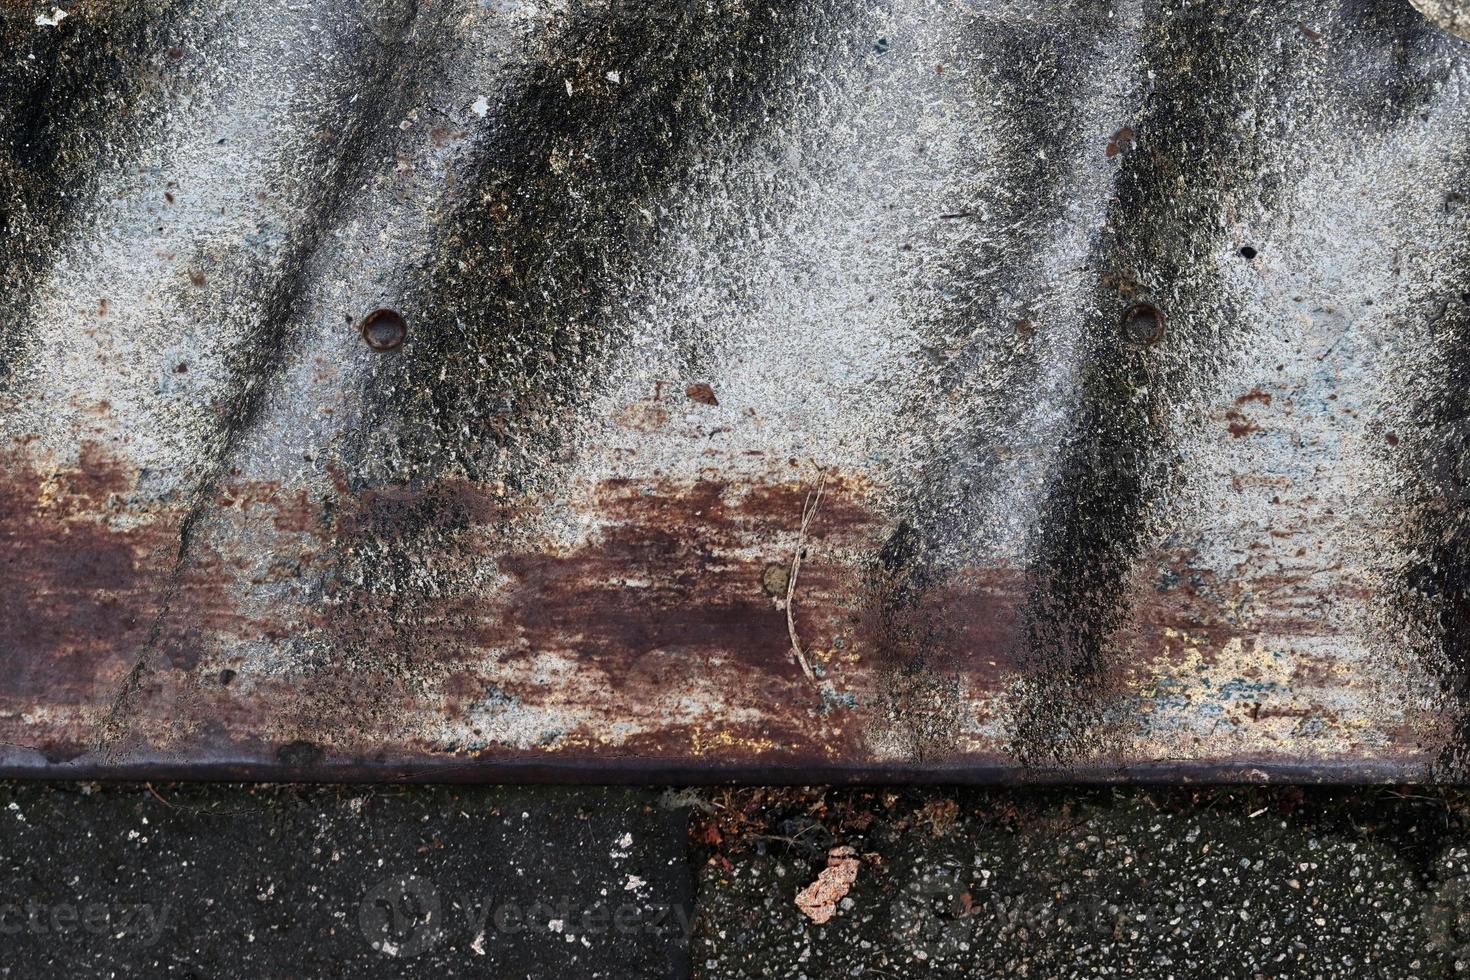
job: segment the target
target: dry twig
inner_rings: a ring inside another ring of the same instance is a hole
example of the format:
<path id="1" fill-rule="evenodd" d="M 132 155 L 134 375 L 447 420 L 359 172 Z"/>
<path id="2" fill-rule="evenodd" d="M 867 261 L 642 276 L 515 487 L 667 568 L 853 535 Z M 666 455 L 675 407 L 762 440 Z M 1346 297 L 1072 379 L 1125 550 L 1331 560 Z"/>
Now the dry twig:
<path id="1" fill-rule="evenodd" d="M 811 525 L 819 508 L 824 491 L 827 474 L 822 471 L 813 490 L 809 492 L 803 506 L 801 524 L 788 579 L 786 599 L 786 616 L 793 654 L 804 675 L 810 680 L 815 681 L 815 676 L 798 637 L 794 615 L 794 598 L 803 554 Z"/>

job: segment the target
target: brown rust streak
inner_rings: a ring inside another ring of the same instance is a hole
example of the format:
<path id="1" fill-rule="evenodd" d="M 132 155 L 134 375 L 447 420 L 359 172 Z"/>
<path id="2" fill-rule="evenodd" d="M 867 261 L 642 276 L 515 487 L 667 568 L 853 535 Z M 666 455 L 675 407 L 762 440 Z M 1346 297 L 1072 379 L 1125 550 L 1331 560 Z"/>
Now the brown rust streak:
<path id="1" fill-rule="evenodd" d="M 1130 589 L 1134 597 L 1130 617 L 1117 639 L 1133 654 L 1134 664 L 1145 664 L 1168 658 L 1178 645 L 1169 638 L 1170 632 L 1191 636 L 1207 664 L 1233 639 L 1269 638 L 1274 640 L 1337 635 L 1341 628 L 1330 615 L 1333 601 L 1364 603 L 1373 593 L 1365 584 L 1324 579 L 1324 569 L 1313 566 L 1295 566 L 1279 560 L 1273 572 L 1255 566 L 1252 559 L 1240 562 L 1229 577 L 1198 564 L 1198 552 L 1191 547 L 1159 548 L 1138 564 Z"/>
<path id="2" fill-rule="evenodd" d="M 126 668 L 130 654 L 141 643 L 158 608 L 159 584 L 166 578 L 177 539 L 178 508 L 138 506 L 127 499 L 133 485 L 132 474 L 93 443 L 86 443 L 75 464 L 51 468 L 25 448 L 12 448 L 0 457 L 0 539 L 5 553 L 0 568 L 0 699 L 11 712 L 37 704 L 74 705 L 91 703 L 107 690 L 106 678 Z"/>
<path id="3" fill-rule="evenodd" d="M 788 552 L 792 520 L 799 519 L 805 490 L 795 485 L 741 489 L 721 481 L 703 481 L 688 487 L 609 481 L 597 493 L 596 514 L 607 523 L 592 545 L 567 553 L 521 551 L 498 558 L 499 567 L 515 581 L 504 603 L 505 622 L 525 650 L 567 649 L 604 667 L 611 680 L 620 685 L 629 660 L 653 649 L 735 650 L 751 669 L 784 677 L 798 670 L 789 655 L 784 616 L 761 587 L 765 565 Z M 816 548 L 873 525 L 873 519 L 850 498 L 835 500 L 811 538 Z M 809 597 L 833 591 L 835 566 L 822 564 L 815 553 L 799 613 L 806 619 L 820 619 Z M 818 622 L 808 622 L 814 632 L 822 630 Z"/>
<path id="4" fill-rule="evenodd" d="M 0 575 L 0 738 L 14 747 L 35 747 L 50 763 L 81 756 L 92 739 L 91 727 L 103 716 L 158 619 L 178 550 L 180 528 L 186 509 L 174 499 L 143 498 L 138 491 L 138 474 L 95 442 L 83 442 L 75 462 L 60 462 L 19 440 L 0 456 L 0 530 L 5 556 Z M 192 597 L 205 607 L 219 601 L 201 595 Z"/>
<path id="5" fill-rule="evenodd" d="M 1274 719 L 1319 718 L 1333 726 L 1343 721 L 1322 699 L 1322 692 L 1344 682 L 1328 651 L 1346 629 L 1337 610 L 1367 606 L 1373 594 L 1372 586 L 1337 567 L 1322 567 L 1303 547 L 1280 545 L 1252 547 L 1227 575 L 1201 566 L 1194 548 L 1156 549 L 1133 577 L 1131 617 L 1114 641 L 1131 654 L 1118 679 L 1145 680 L 1176 662 L 1191 671 L 1212 667 L 1231 642 L 1239 641 L 1238 680 L 1250 685 L 1284 664 L 1276 658 L 1284 655 L 1290 671 L 1285 688 L 1260 693 L 1255 704 L 1234 703 L 1233 724 L 1260 724 Z M 1384 732 L 1394 753 L 1415 752 L 1414 740 L 1405 741 L 1397 730 Z M 1284 758 L 1294 758 L 1290 739 L 1280 742 Z M 1214 697 L 1208 681 L 1198 690 L 1202 697 Z M 1346 731 L 1342 736 L 1351 750 L 1353 735 Z M 1277 533 L 1267 530 L 1263 536 L 1278 539 Z M 1292 539 L 1305 526 L 1283 536 Z"/>
<path id="6" fill-rule="evenodd" d="M 905 603 L 885 602 L 871 569 L 889 526 L 873 506 L 874 488 L 835 475 L 809 539 L 797 610 L 798 626 L 826 680 L 848 699 L 830 703 L 803 678 L 790 653 L 784 613 L 763 583 L 767 567 L 788 561 L 809 486 L 795 481 L 752 482 L 710 476 L 696 481 L 609 479 L 573 501 L 509 503 L 490 487 L 458 481 L 350 493 L 340 480 L 323 495 L 237 478 L 216 495 L 212 529 L 174 580 L 176 600 L 156 639 L 154 664 L 135 706 L 140 718 L 136 751 L 170 751 L 189 759 L 274 757 L 289 742 L 323 746 L 329 757 L 465 758 L 659 759 L 718 765 L 864 762 L 873 758 L 874 727 L 922 763 L 954 756 L 953 734 L 983 720 L 965 695 L 1001 693 L 1024 666 L 1026 572 L 1009 567 L 961 569 Z M 156 619 L 177 553 L 181 505 L 140 500 L 134 473 L 89 445 L 74 466 L 53 469 L 23 446 L 3 460 L 0 525 L 6 546 L 1 703 L 9 715 L 0 737 L 65 757 L 86 740 L 79 717 L 97 716 Z M 1140 670 L 1178 653 L 1167 632 L 1188 632 L 1210 657 L 1234 637 L 1323 635 L 1320 582 L 1289 565 L 1272 572 L 1241 566 L 1239 579 L 1221 582 L 1186 548 L 1140 563 L 1129 624 L 1115 638 Z M 584 721 L 541 746 L 441 744 L 432 733 L 494 690 L 532 706 L 561 705 Z M 435 588 L 419 588 L 406 576 L 391 594 L 339 584 L 276 602 L 271 587 L 331 580 L 349 552 L 371 554 L 410 555 L 434 575 Z M 570 547 L 523 530 L 568 505 L 592 527 Z M 670 720 L 675 702 L 699 680 L 719 694 L 707 715 Z M 278 651 L 278 666 L 250 673 L 238 652 L 253 644 Z M 311 633 L 327 652 L 321 663 L 292 661 L 292 642 Z M 574 669 L 549 679 L 533 669 L 536 656 L 551 652 L 567 657 Z M 80 709 L 64 720 L 20 721 L 20 713 L 36 707 Z M 1237 615 L 1246 594 L 1264 595 L 1249 622 Z"/>
<path id="7" fill-rule="evenodd" d="M 765 567 L 788 554 L 807 488 L 796 484 L 742 486 L 716 478 L 683 485 L 662 481 L 609 480 L 597 489 L 592 508 L 602 527 L 585 545 L 571 550 L 523 549 L 494 558 L 511 583 L 480 618 L 495 630 L 483 639 L 507 652 L 494 683 L 500 690 L 526 697 L 601 704 L 649 727 L 618 746 L 601 746 L 599 731 L 581 731 L 597 754 L 701 755 L 717 749 L 723 757 L 790 752 L 823 754 L 858 749 L 852 734 L 811 717 L 821 701 L 803 682 L 790 654 L 785 615 L 761 585 Z M 811 560 L 797 613 L 803 635 L 829 638 L 846 628 L 843 596 L 853 585 L 850 567 L 831 559 L 830 548 L 869 544 L 878 522 L 850 488 L 836 493 L 821 525 L 811 530 Z M 740 724 L 718 717 L 687 727 L 660 725 L 660 698 L 698 675 L 734 682 L 720 685 L 727 704 L 762 713 L 759 725 Z M 574 657 L 578 675 L 558 679 L 556 690 L 516 679 L 518 662 L 551 650 Z"/>
<path id="8" fill-rule="evenodd" d="M 728 751 L 819 745 L 857 751 L 839 725 L 809 718 L 821 705 L 814 692 L 789 689 L 797 671 L 786 651 L 784 615 L 761 587 L 766 563 L 787 553 L 806 488 L 796 484 L 749 485 L 716 479 L 687 482 L 609 480 L 576 505 L 598 524 L 581 545 L 566 548 L 506 526 L 534 526 L 543 505 L 522 501 L 513 508 L 488 487 L 453 481 L 348 494 L 313 507 L 301 493 L 237 482 L 221 492 L 214 534 L 201 537 L 201 564 L 188 571 L 243 599 L 229 606 L 179 607 L 159 642 L 159 661 L 177 669 L 152 678 L 141 702 L 152 723 L 169 716 L 186 735 L 181 751 L 224 718 L 247 734 L 265 731 L 345 749 L 388 743 L 427 754 L 441 750 L 428 735 L 437 720 L 463 718 L 466 706 L 493 691 L 536 705 L 563 705 L 603 721 L 566 734 L 578 752 L 625 752 L 600 740 L 621 720 L 645 732 L 628 743 L 661 744 L 669 754 L 695 755 L 721 744 Z M 813 552 L 799 611 L 802 630 L 828 639 L 849 626 L 843 596 L 852 576 L 849 560 L 832 558 L 872 544 L 877 523 L 856 489 L 836 496 L 812 536 Z M 286 567 L 290 578 L 330 583 L 350 553 L 410 555 L 435 586 L 422 589 L 414 573 L 365 586 L 323 586 L 324 603 L 262 603 L 250 597 L 271 586 L 271 568 Z M 662 698 L 693 677 L 718 682 L 723 702 L 763 716 L 757 731 L 716 711 L 696 725 L 667 726 Z M 277 646 L 304 636 L 316 637 L 321 654 L 269 674 L 241 674 L 228 686 L 213 682 L 221 669 L 246 669 L 231 652 L 264 639 Z M 533 673 L 533 656 L 562 652 L 576 669 L 548 680 Z"/>

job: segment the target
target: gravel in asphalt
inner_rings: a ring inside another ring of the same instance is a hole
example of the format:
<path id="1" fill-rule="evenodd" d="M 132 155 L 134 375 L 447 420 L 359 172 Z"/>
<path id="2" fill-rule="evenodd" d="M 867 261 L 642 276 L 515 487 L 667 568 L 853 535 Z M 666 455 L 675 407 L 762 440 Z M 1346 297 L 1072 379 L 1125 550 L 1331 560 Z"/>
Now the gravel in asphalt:
<path id="1" fill-rule="evenodd" d="M 13 783 L 0 788 L 0 977 L 361 978 L 834 978 L 951 976 L 1055 978 L 1450 978 L 1470 971 L 1470 799 L 1458 792 L 1423 789 L 1312 790 L 1243 788 L 1150 790 L 734 789 L 128 785 Z"/>

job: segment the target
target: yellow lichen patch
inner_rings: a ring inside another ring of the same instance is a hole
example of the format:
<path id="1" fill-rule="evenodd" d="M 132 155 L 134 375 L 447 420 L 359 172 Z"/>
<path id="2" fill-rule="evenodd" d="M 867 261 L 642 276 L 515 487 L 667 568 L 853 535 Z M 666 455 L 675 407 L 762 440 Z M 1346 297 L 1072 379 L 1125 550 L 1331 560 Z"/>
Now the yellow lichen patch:
<path id="1" fill-rule="evenodd" d="M 771 751 L 779 747 L 777 743 L 767 738 L 755 738 L 737 735 L 729 730 L 721 730 L 707 735 L 702 727 L 694 727 L 690 733 L 690 751 L 697 757 L 716 750 L 737 749 L 759 754 Z"/>
<path id="2" fill-rule="evenodd" d="M 1331 753 L 1344 747 L 1369 725 L 1356 715 L 1343 716 L 1323 694 L 1325 689 L 1340 692 L 1354 685 L 1352 666 L 1322 657 L 1310 657 L 1314 680 L 1309 686 L 1300 682 L 1304 654 L 1252 638 L 1232 637 L 1222 645 L 1210 644 L 1206 637 L 1181 630 L 1164 629 L 1168 656 L 1135 670 L 1129 680 L 1129 714 L 1139 725 L 1130 752 L 1141 758 L 1159 757 L 1185 758 L 1274 751 L 1285 741 L 1298 748 L 1302 743 L 1315 743 L 1313 752 Z"/>

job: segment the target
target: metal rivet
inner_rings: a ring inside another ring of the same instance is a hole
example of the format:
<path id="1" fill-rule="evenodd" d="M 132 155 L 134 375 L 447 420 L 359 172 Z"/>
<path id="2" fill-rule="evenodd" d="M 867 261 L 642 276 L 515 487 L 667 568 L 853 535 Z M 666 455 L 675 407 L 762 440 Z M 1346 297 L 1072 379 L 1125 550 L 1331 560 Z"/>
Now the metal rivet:
<path id="1" fill-rule="evenodd" d="M 392 309 L 378 309 L 368 315 L 361 324 L 361 333 L 368 344 L 373 350 L 381 352 L 393 351 L 400 347 L 406 337 L 407 325 L 402 316 Z"/>
<path id="2" fill-rule="evenodd" d="M 1142 344 L 1153 344 L 1162 339 L 1165 329 L 1165 318 L 1161 311 L 1148 303 L 1136 303 L 1128 308 L 1123 318 L 1122 324 L 1125 335 L 1132 341 Z"/>

